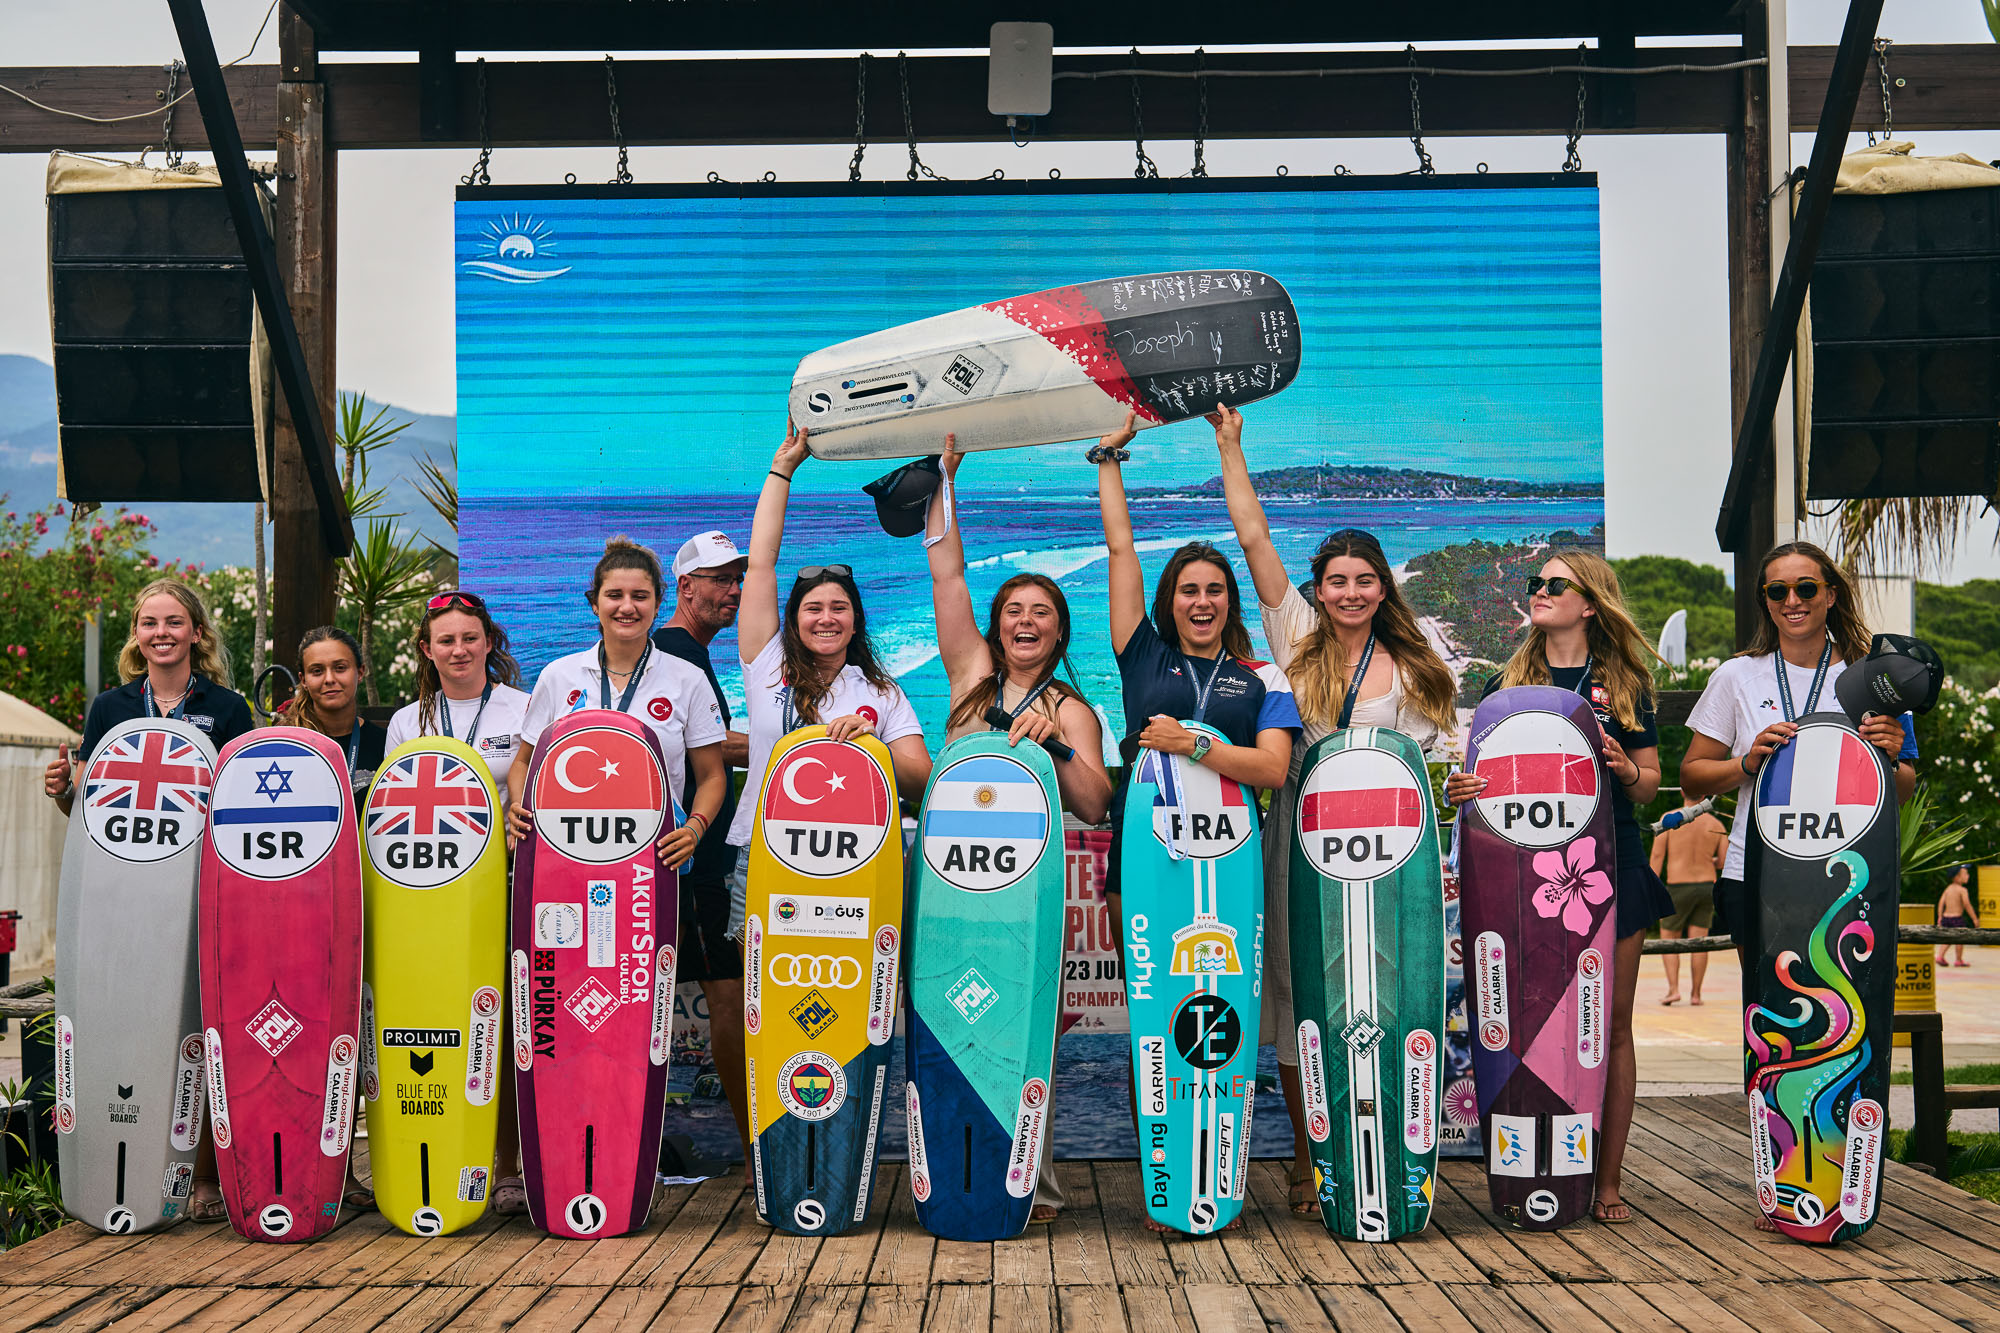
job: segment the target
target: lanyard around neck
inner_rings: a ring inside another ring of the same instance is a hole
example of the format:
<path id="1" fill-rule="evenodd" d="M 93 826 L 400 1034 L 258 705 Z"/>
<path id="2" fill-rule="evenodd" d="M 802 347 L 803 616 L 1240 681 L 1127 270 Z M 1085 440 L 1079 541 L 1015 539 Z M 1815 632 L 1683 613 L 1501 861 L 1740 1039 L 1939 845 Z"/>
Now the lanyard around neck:
<path id="1" fill-rule="evenodd" d="M 1833 645 L 1830 637 L 1823 647 L 1807 696 L 1805 710 L 1809 714 L 1815 711 L 1830 667 Z M 1775 654 L 1777 682 L 1785 721 L 1789 722 L 1795 719 L 1794 707 L 1788 679 L 1789 671 L 1787 662 L 1780 651 Z"/>
<path id="2" fill-rule="evenodd" d="M 470 727 L 465 743 L 468 747 L 475 746 L 481 719 L 493 692 L 493 684 L 489 681 L 485 686 L 480 699 L 480 704 Z M 443 735 L 448 738 L 453 738 L 450 706 L 452 702 L 448 697 L 442 697 L 440 708 L 440 722 Z"/>
<path id="3" fill-rule="evenodd" d="M 1222 666 L 1230 660 L 1226 652 L 1216 658 L 1207 681 L 1198 687 L 1192 718 L 1196 723 L 1203 722 L 1209 697 L 1219 677 Z M 1188 671 L 1191 686 L 1197 677 L 1190 655 L 1183 653 L 1183 659 Z"/>
<path id="4" fill-rule="evenodd" d="M 1010 708 L 1006 708 L 1003 699 L 1006 682 L 1003 674 L 996 689 L 995 703 L 1002 707 L 1010 719 L 1020 717 L 1049 687 L 1053 682 L 1053 674 L 1026 692 L 1018 704 Z"/>
<path id="5" fill-rule="evenodd" d="M 1376 643 L 1376 634 L 1372 629 L 1358 661 L 1336 724 L 1336 730 L 1343 730 L 1347 728 L 1358 701 L 1358 695 L 1369 668 Z"/>
<path id="6" fill-rule="evenodd" d="M 630 706 L 645 672 L 652 650 L 651 641 L 647 640 L 616 707 L 616 711 L 629 712 Z M 601 708 L 612 709 L 610 673 L 605 644 L 600 640 L 598 658 L 601 674 L 599 695 Z"/>
<path id="7" fill-rule="evenodd" d="M 198 681 L 198 676 L 191 672 L 188 683 L 173 709 L 163 715 L 170 720 L 180 720 L 184 718 L 188 701 L 194 688 Z M 142 692 L 145 714 L 149 719 L 158 715 L 153 688 L 149 676 L 143 682 Z"/>

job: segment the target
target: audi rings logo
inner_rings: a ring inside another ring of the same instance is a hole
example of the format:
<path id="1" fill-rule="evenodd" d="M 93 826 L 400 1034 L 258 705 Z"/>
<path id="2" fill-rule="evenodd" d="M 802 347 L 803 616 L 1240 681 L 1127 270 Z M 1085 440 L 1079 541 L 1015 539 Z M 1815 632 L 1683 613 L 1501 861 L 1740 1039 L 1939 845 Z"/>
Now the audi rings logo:
<path id="1" fill-rule="evenodd" d="M 781 953 L 772 955 L 769 960 L 769 977 L 773 984 L 784 986 L 824 986 L 845 990 L 860 985 L 863 973 L 861 962 L 851 957 Z"/>
<path id="2" fill-rule="evenodd" d="M 1558 1201 L 1553 1193 L 1547 1190 L 1537 1190 L 1529 1195 L 1525 1202 L 1524 1211 L 1529 1218 L 1538 1222 L 1546 1222 L 1554 1218 L 1558 1210 Z"/>

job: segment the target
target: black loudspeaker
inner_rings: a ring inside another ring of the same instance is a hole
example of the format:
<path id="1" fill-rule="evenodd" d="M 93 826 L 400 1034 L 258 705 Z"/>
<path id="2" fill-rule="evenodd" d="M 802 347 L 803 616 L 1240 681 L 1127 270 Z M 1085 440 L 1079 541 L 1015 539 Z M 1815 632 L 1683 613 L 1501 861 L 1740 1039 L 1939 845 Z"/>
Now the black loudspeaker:
<path id="1" fill-rule="evenodd" d="M 71 499 L 102 502 L 253 501 L 260 497 L 251 361 L 255 305 L 247 270 L 222 189 L 190 188 L 52 194 L 49 198 L 52 322 L 64 493 Z"/>
<path id="2" fill-rule="evenodd" d="M 1993 495 L 2000 482 L 2000 187 L 1887 195 L 1834 195 L 1811 285 L 1813 353 L 1812 446 L 1806 493 L 1814 499 Z"/>

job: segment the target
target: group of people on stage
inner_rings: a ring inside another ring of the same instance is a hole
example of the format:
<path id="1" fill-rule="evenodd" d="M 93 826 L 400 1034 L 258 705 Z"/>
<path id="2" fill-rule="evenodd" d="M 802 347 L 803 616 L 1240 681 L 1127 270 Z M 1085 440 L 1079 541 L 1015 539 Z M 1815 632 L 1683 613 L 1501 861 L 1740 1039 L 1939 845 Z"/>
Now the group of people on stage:
<path id="1" fill-rule="evenodd" d="M 823 722 L 837 739 L 872 733 L 888 747 L 900 795 L 920 800 L 933 762 L 912 706 L 872 650 L 862 588 L 849 564 L 807 563 L 782 583 L 779 561 L 792 479 L 808 457 L 806 429 L 792 426 L 763 480 L 747 552 L 715 530 L 687 539 L 666 571 L 648 548 L 614 536 L 592 573 L 587 596 L 600 624 L 597 642 L 549 663 L 527 692 L 503 630 L 481 595 L 455 590 L 431 598 L 416 632 L 419 695 L 383 728 L 357 716 L 366 665 L 353 638 L 332 626 L 311 631 L 299 649 L 297 691 L 281 720 L 323 732 L 344 748 L 358 793 L 389 748 L 418 735 L 454 736 L 474 748 L 507 791 L 509 840 L 531 835 L 524 799 L 536 745 L 552 721 L 575 708 L 620 708 L 658 736 L 685 823 L 662 837 L 661 852 L 681 873 L 680 977 L 701 982 L 709 1007 L 712 1054 L 748 1157 L 741 947 L 754 802 L 735 799 L 728 771 L 741 768 L 754 795 L 776 742 L 798 726 Z M 1332 533 L 1314 555 L 1306 583 L 1280 559 L 1243 454 L 1241 414 L 1224 406 L 1211 415 L 1227 502 L 1274 662 L 1254 660 L 1236 571 L 1223 551 L 1199 541 L 1173 551 L 1148 597 L 1121 473 L 1135 435 L 1133 419 L 1093 447 L 1109 561 L 1109 630 L 1122 688 L 1125 774 L 1142 748 L 1174 753 L 1272 796 L 1265 831 L 1267 966 L 1264 1027 L 1276 1039 L 1296 1149 L 1288 1184 L 1293 1212 L 1317 1211 L 1300 1091 L 1287 945 L 1288 842 L 1302 757 L 1312 743 L 1347 725 L 1394 727 L 1433 751 L 1456 727 L 1457 683 L 1402 596 L 1379 540 L 1354 528 Z M 1591 551 L 1555 550 L 1526 585 L 1528 628 L 1519 648 L 1486 688 L 1544 683 L 1588 698 L 1605 732 L 1602 763 L 1615 784 L 1617 951 L 1609 1078 L 1594 1216 L 1609 1223 L 1629 1220 L 1619 1173 L 1637 1085 L 1631 1019 L 1642 936 L 1673 904 L 1650 866 L 1634 814 L 1661 786 L 1649 647 L 1624 605 L 1613 568 Z M 1066 597 L 1054 579 L 1023 572 L 1000 584 L 981 627 L 966 580 L 964 548 L 952 497 L 963 459 L 948 436 L 925 528 L 939 651 L 951 684 L 946 740 L 989 728 L 989 710 L 1005 712 L 1014 742 L 1061 741 L 1074 755 L 1056 765 L 1063 807 L 1085 823 L 1114 825 L 1107 897 L 1122 929 L 1117 840 L 1122 791 L 1106 768 L 1099 717 L 1078 687 L 1059 679 L 1074 633 Z M 1847 574 L 1817 546 L 1792 541 L 1765 556 L 1758 580 L 1768 615 L 1751 647 L 1719 670 L 1698 704 L 1680 782 L 1689 799 L 1747 787 L 1839 672 L 1868 653 L 1869 638 Z M 254 725 L 245 700 L 228 688 L 228 659 L 200 598 L 183 583 L 162 579 L 140 593 L 119 667 L 126 683 L 93 702 L 75 765 L 65 753 L 47 767 L 47 792 L 68 811 L 77 771 L 111 725 L 143 715 L 184 718 L 221 746 Z M 1716 896 L 1720 930 L 1745 920 L 1757 890 L 1743 879 L 1743 801 Z M 1898 791 L 1910 795 L 1915 746 L 1906 720 L 1869 717 L 1861 734 L 1898 760 Z M 734 622 L 748 717 L 733 718 L 708 647 Z M 503 1160 L 492 1202 L 502 1213 L 525 1208 L 517 1167 Z M 1045 1156 L 1032 1220 L 1052 1219 L 1062 1200 Z M 1486 780 L 1460 771 L 1446 785 L 1454 805 L 1474 798 Z M 195 1216 L 222 1216 L 212 1178 L 195 1196 Z M 1183 717 L 1207 723 L 1223 741 L 1182 726 Z M 672 577 L 672 614 L 658 626 Z"/>

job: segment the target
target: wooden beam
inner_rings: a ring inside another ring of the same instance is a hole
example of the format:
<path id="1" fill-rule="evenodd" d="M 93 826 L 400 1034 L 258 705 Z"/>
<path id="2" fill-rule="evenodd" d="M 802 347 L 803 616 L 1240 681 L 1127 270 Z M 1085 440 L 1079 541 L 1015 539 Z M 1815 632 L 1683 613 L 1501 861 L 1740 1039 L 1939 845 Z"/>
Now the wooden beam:
<path id="1" fill-rule="evenodd" d="M 337 154 L 326 142 L 326 92 L 310 25 L 287 5 L 280 18 L 280 65 L 287 78 L 277 86 L 279 190 L 278 259 L 304 358 L 314 384 L 321 387 L 316 405 L 321 436 L 332 438 L 335 406 L 336 180 Z M 335 620 L 337 563 L 321 530 L 319 504 L 307 463 L 308 444 L 282 398 L 279 405 L 271 482 L 272 556 L 272 660 L 289 666 L 306 631 Z"/>
<path id="2" fill-rule="evenodd" d="M 1772 166 L 1771 104 L 1768 68 L 1756 67 L 1739 72 L 1738 113 L 1725 139 L 1731 389 L 1729 421 L 1743 421 L 1769 315 L 1773 276 L 1772 209 L 1789 207 L 1788 199 L 1770 197 Z M 1744 540 L 1734 554 L 1735 637 L 1738 648 L 1746 646 L 1764 612 L 1756 588 L 1759 558 L 1774 542 L 1771 473 L 1763 472 L 1753 492 Z M 1745 6 L 1745 55 L 1763 54 L 1767 38 L 1765 0 L 1753 0 Z"/>

